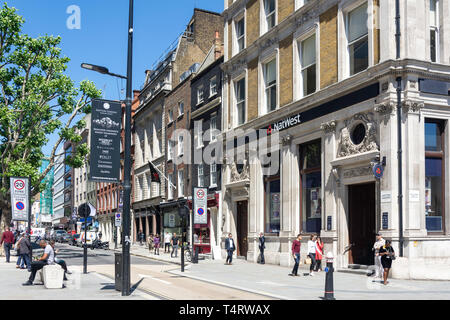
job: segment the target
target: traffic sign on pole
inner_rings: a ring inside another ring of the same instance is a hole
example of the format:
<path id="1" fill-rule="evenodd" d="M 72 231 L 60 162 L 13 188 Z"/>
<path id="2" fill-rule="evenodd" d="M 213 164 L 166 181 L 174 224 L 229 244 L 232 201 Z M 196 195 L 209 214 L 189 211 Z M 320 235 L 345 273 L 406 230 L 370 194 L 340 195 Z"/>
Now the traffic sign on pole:
<path id="1" fill-rule="evenodd" d="M 10 180 L 11 197 L 12 211 L 12 220 L 17 221 L 24 221 L 29 222 L 29 196 L 30 198 L 29 189 L 29 178 L 19 177 L 11 177 Z"/>
<path id="2" fill-rule="evenodd" d="M 205 188 L 194 188 L 194 206 L 193 210 L 194 214 L 194 224 L 206 224 L 208 223 L 207 216 L 207 189 Z"/>

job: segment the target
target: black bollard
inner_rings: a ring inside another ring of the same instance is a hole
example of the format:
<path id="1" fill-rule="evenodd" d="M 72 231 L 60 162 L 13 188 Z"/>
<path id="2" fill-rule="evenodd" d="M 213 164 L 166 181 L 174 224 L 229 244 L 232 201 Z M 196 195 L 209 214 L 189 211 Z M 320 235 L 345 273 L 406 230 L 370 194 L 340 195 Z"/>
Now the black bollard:
<path id="1" fill-rule="evenodd" d="M 320 297 L 324 300 L 336 300 L 334 297 L 333 272 L 334 274 L 333 261 L 333 256 L 331 252 L 329 252 L 326 259 L 327 261 L 327 266 L 325 270 L 326 271 L 325 286 L 325 292 L 324 297 Z"/>
<path id="2" fill-rule="evenodd" d="M 193 260 L 192 262 L 196 264 L 198 264 L 198 260 L 199 248 L 200 247 L 196 246 L 195 249 Z"/>

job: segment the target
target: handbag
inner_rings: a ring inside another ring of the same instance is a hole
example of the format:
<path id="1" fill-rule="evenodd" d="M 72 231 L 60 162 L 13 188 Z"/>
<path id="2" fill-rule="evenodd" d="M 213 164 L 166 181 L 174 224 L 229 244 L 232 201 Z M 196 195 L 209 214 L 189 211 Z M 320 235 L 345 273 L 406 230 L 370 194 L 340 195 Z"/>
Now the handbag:
<path id="1" fill-rule="evenodd" d="M 305 264 L 311 264 L 312 262 L 310 257 L 307 257 L 305 260 Z"/>

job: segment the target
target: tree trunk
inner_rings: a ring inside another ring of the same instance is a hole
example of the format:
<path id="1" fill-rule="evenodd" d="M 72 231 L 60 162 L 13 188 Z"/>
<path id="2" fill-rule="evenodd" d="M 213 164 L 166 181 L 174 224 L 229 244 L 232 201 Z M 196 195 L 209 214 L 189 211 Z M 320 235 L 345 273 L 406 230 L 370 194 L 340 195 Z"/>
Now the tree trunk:
<path id="1" fill-rule="evenodd" d="M 0 229 L 1 231 L 5 230 L 6 225 L 7 226 L 10 226 L 11 222 L 11 209 L 8 205 L 8 207 L 3 207 L 5 206 L 1 207 L 0 208 L 1 213 L 0 222 Z"/>

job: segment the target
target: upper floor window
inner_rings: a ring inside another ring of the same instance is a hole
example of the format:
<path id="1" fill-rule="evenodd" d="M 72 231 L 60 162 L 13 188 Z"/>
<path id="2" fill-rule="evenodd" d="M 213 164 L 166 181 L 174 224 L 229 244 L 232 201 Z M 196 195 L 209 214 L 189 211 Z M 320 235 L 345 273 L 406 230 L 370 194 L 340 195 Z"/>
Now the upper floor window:
<path id="1" fill-rule="evenodd" d="M 210 140 L 211 142 L 216 141 L 216 137 L 217 123 L 217 114 L 212 114 L 210 120 Z"/>
<path id="2" fill-rule="evenodd" d="M 203 102 L 204 101 L 203 86 L 200 86 L 197 90 L 197 104 L 199 104 Z"/>
<path id="3" fill-rule="evenodd" d="M 172 122 L 173 122 L 173 110 L 169 110 L 168 113 L 168 117 L 169 123 Z"/>
<path id="4" fill-rule="evenodd" d="M 173 199 L 173 190 L 174 192 L 173 183 L 173 174 L 168 174 L 168 200 Z"/>
<path id="5" fill-rule="evenodd" d="M 245 48 L 245 20 L 243 16 L 242 18 L 235 23 L 235 27 L 237 46 L 237 53 L 241 51 Z"/>
<path id="6" fill-rule="evenodd" d="M 204 185 L 204 166 L 203 164 L 199 164 L 197 168 L 198 178 L 198 185 L 199 187 L 203 187 Z"/>
<path id="7" fill-rule="evenodd" d="M 196 141 L 196 147 L 199 148 L 203 147 L 203 130 L 202 123 L 203 125 L 203 120 L 197 120 L 199 121 L 195 121 L 195 137 L 194 137 Z"/>
<path id="8" fill-rule="evenodd" d="M 277 86 L 276 63 L 276 59 L 274 59 L 269 62 L 264 64 L 264 76 L 265 94 L 266 108 L 266 112 L 269 112 L 275 110 L 277 106 Z"/>
<path id="9" fill-rule="evenodd" d="M 183 197 L 184 195 L 184 172 L 183 170 L 179 170 L 178 173 L 178 197 Z"/>
<path id="10" fill-rule="evenodd" d="M 429 17 L 430 15 L 430 58 L 432 62 L 437 62 L 438 58 L 438 54 L 439 50 L 438 51 L 439 43 L 439 0 L 430 0 Z"/>
<path id="11" fill-rule="evenodd" d="M 367 69 L 369 61 L 368 25 L 367 3 L 364 4 L 349 12 L 347 16 L 347 32 L 350 75 L 353 75 L 366 69 Z"/>
<path id="12" fill-rule="evenodd" d="M 316 91 L 316 37 L 317 36 L 313 35 L 301 42 L 301 66 L 302 86 L 303 96 L 306 96 Z"/>
<path id="13" fill-rule="evenodd" d="M 236 101 L 237 121 L 237 125 L 241 125 L 245 123 L 246 119 L 246 114 L 245 95 L 246 97 L 245 90 L 245 78 L 243 78 L 235 82 L 235 93 Z"/>
<path id="14" fill-rule="evenodd" d="M 266 31 L 267 31 L 274 27 L 276 23 L 276 0 L 264 0 L 264 9 L 266 25 Z"/>
<path id="15" fill-rule="evenodd" d="M 178 112 L 179 116 L 180 116 L 184 114 L 184 102 L 182 101 L 181 100 L 178 104 Z"/>
<path id="16" fill-rule="evenodd" d="M 184 139 L 183 135 L 179 135 L 178 140 L 178 155 L 181 156 L 184 154 Z"/>
<path id="17" fill-rule="evenodd" d="M 295 0 L 295 10 L 296 10 L 303 6 L 309 2 L 313 0 Z"/>
<path id="18" fill-rule="evenodd" d="M 169 139 L 168 144 L 168 160 L 172 160 L 174 156 L 174 152 L 175 142 Z"/>
<path id="19" fill-rule="evenodd" d="M 217 78 L 215 75 L 212 79 L 211 77 L 210 84 L 210 97 L 211 97 L 217 94 Z"/>
<path id="20" fill-rule="evenodd" d="M 215 163 L 210 165 L 210 185 L 213 186 L 217 186 L 217 163 L 216 165 Z"/>

